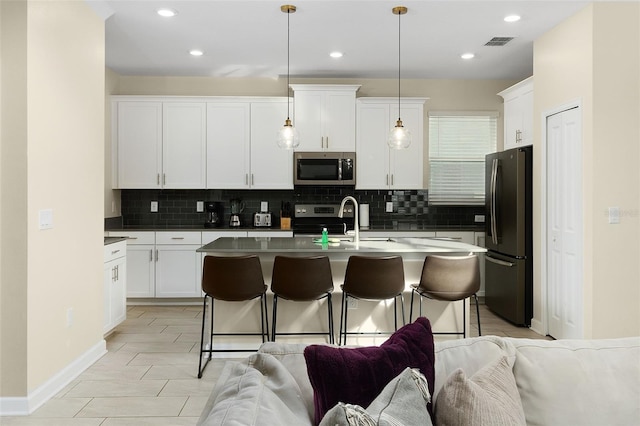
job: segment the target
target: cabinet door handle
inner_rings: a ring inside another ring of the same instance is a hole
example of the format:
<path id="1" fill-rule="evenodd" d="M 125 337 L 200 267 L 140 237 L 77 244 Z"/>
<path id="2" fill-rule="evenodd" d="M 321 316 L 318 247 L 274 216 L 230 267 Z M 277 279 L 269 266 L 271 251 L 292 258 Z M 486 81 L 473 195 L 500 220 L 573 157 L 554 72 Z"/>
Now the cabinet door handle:
<path id="1" fill-rule="evenodd" d="M 394 183 L 394 174 L 392 174 L 391 177 L 391 184 L 393 187 Z"/>
<path id="2" fill-rule="evenodd" d="M 245 174 L 245 185 L 248 185 L 248 174 Z"/>
<path id="3" fill-rule="evenodd" d="M 153 249 L 151 249 L 150 252 L 150 262 L 153 262 Z"/>
<path id="4" fill-rule="evenodd" d="M 326 148 L 329 149 L 329 138 L 327 135 L 326 140 Z"/>
<path id="5" fill-rule="evenodd" d="M 389 176 L 390 175 L 386 174 L 386 184 L 388 187 L 389 183 Z"/>
<path id="6" fill-rule="evenodd" d="M 115 268 L 115 281 L 117 282 L 119 279 L 119 265 L 116 265 Z"/>
<path id="7" fill-rule="evenodd" d="M 251 184 L 253 187 L 254 183 L 254 175 L 252 172 L 251 177 Z"/>
<path id="8" fill-rule="evenodd" d="M 157 248 L 155 251 L 156 257 L 155 255 L 156 259 L 155 259 L 157 263 L 159 259 L 159 253 Z"/>
<path id="9" fill-rule="evenodd" d="M 159 187 L 160 183 L 160 175 L 161 174 L 157 173 L 157 184 Z"/>
<path id="10" fill-rule="evenodd" d="M 166 185 L 166 175 L 167 174 L 163 173 L 163 185 Z"/>

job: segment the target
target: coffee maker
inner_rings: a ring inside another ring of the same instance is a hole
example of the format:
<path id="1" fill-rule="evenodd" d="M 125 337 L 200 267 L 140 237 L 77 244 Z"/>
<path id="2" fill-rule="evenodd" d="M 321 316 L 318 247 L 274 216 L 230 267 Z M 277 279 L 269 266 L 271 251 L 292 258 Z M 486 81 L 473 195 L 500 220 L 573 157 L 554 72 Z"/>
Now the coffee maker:
<path id="1" fill-rule="evenodd" d="M 221 202 L 210 201 L 205 203 L 206 216 L 206 220 L 204 224 L 204 228 L 212 228 L 221 226 L 223 222 L 223 215 L 224 207 Z"/>
<path id="2" fill-rule="evenodd" d="M 230 213 L 229 227 L 238 227 L 242 226 L 241 215 L 242 211 L 244 210 L 245 206 L 244 202 L 240 199 L 236 198 L 230 200 L 230 209 L 231 215 Z"/>

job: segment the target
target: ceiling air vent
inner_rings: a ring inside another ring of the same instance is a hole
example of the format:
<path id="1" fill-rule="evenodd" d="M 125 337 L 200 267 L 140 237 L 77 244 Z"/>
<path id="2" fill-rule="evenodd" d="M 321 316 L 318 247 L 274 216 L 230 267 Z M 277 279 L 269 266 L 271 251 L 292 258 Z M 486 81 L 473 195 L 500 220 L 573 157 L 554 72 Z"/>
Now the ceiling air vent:
<path id="1" fill-rule="evenodd" d="M 513 40 L 514 37 L 494 37 L 486 43 L 485 46 L 503 46 L 512 40 Z"/>

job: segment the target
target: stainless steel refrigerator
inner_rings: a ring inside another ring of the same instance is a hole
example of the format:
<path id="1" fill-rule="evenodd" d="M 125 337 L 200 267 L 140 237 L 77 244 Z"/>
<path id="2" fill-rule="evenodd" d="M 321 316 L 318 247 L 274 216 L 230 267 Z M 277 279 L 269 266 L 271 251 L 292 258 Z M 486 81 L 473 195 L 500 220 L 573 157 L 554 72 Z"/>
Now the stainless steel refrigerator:
<path id="1" fill-rule="evenodd" d="M 486 212 L 485 216 L 486 230 L 486 247 L 488 251 L 485 256 L 485 302 L 491 311 L 517 325 L 530 326 L 533 313 L 532 216 L 532 147 L 522 147 L 486 155 L 485 176 Z"/>

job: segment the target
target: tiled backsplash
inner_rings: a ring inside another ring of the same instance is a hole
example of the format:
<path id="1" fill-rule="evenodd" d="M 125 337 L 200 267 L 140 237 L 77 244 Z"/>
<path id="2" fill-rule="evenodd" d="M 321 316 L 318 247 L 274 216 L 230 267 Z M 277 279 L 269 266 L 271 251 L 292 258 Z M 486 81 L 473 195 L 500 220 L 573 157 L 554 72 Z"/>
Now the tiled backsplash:
<path id="1" fill-rule="evenodd" d="M 290 202 L 292 207 L 296 204 L 327 203 L 339 203 L 345 195 L 352 195 L 361 203 L 369 203 L 370 224 L 371 228 L 408 228 L 427 229 L 431 228 L 464 229 L 482 229 L 483 224 L 474 222 L 475 215 L 484 215 L 484 206 L 428 206 L 428 190 L 356 190 L 352 188 L 336 186 L 311 186 L 307 187 L 297 187 L 293 190 L 122 190 L 122 223 L 124 227 L 157 228 L 198 228 L 203 226 L 206 214 L 196 212 L 196 201 L 221 201 L 225 204 L 224 221 L 228 220 L 230 198 L 241 198 L 245 203 L 244 220 L 249 223 L 254 212 L 259 211 L 261 201 L 267 201 L 273 215 L 274 225 L 279 225 L 279 213 L 283 202 Z M 393 203 L 394 213 L 384 212 L 387 201 Z M 158 212 L 150 212 L 151 201 L 158 201 Z"/>

